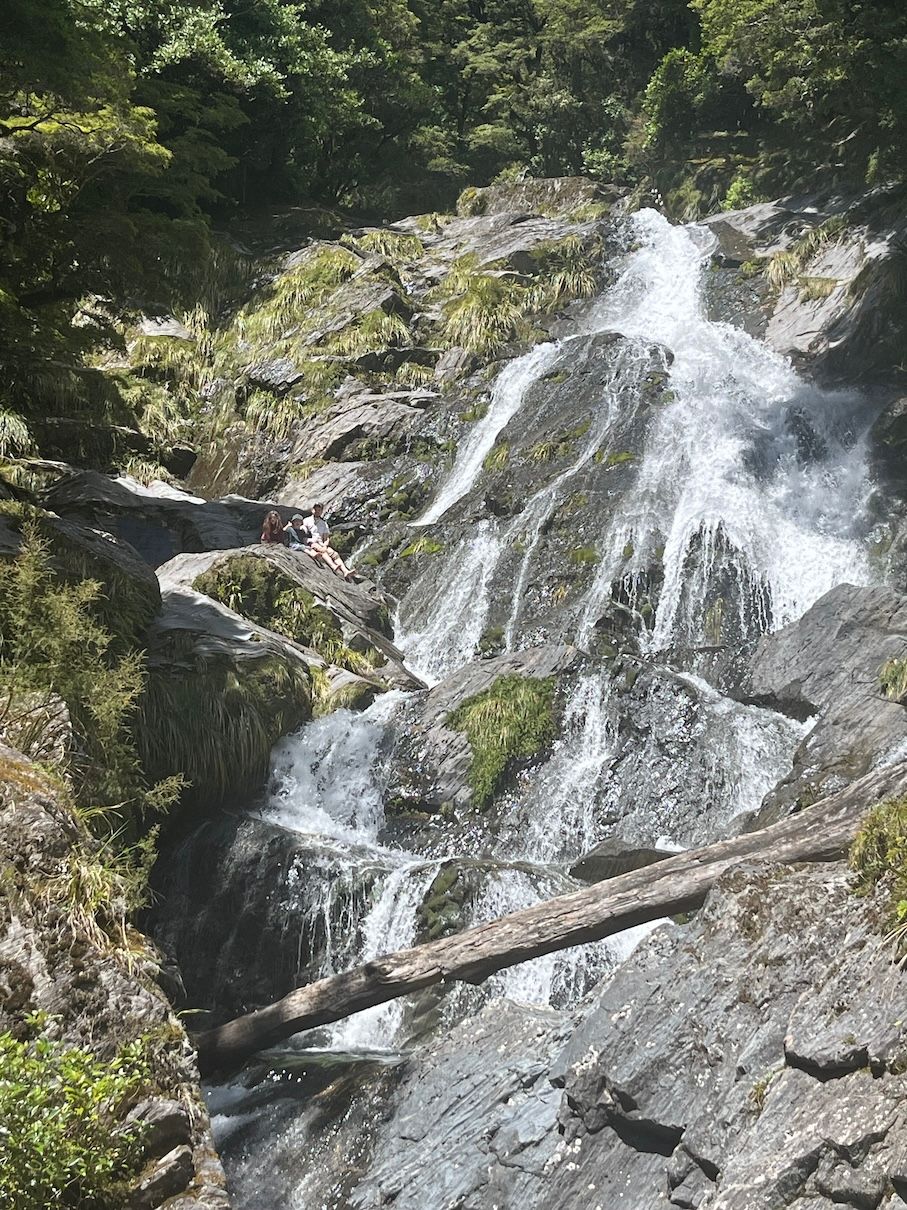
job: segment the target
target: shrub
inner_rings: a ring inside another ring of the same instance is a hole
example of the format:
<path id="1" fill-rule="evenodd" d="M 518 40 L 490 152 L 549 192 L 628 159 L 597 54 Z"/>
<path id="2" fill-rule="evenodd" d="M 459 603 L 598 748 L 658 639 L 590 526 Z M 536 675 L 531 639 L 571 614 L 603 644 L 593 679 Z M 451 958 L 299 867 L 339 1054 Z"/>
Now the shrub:
<path id="1" fill-rule="evenodd" d="M 447 725 L 466 734 L 473 750 L 469 776 L 475 807 L 482 808 L 491 800 L 516 762 L 529 760 L 554 738 L 554 679 L 525 678 L 514 674 L 497 678 L 487 690 L 465 701 L 447 717 Z"/>
<path id="2" fill-rule="evenodd" d="M 40 536 L 35 522 L 25 524 L 19 555 L 0 564 L 0 717 L 10 743 L 29 740 L 35 719 L 54 718 L 61 698 L 68 710 L 73 730 L 72 752 L 60 756 L 72 783 L 78 805 L 100 808 L 92 813 L 96 831 L 113 831 L 125 824 L 134 839 L 136 822 L 147 813 L 160 810 L 174 800 L 180 787 L 175 779 L 149 788 L 143 773 L 130 727 L 145 678 L 142 653 L 126 646 L 115 656 L 112 651 L 113 637 L 95 614 L 103 596 L 100 581 L 86 578 L 69 584 L 58 579 L 52 568 L 48 541 Z"/>
<path id="3" fill-rule="evenodd" d="M 128 1187 L 140 1167 L 143 1130 L 139 1127 L 114 1129 L 131 1101 L 137 1100 L 150 1075 L 140 1042 L 124 1047 L 114 1059 L 101 1062 L 88 1052 L 44 1039 L 20 1041 L 5 1033 L 0 1036 L 0 1185 L 9 1210 L 46 1210 L 49 1206 L 70 1207 L 80 1210 L 117 1210 L 125 1204 Z"/>

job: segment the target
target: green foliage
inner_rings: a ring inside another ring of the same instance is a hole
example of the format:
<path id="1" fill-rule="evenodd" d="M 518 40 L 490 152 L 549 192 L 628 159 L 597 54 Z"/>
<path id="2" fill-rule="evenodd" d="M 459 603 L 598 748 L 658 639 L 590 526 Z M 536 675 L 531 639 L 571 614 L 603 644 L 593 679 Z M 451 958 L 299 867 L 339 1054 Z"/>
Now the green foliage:
<path id="1" fill-rule="evenodd" d="M 483 460 L 483 467 L 486 471 L 493 472 L 497 472 L 503 470 L 509 459 L 509 444 L 502 442 L 496 444 Z"/>
<path id="2" fill-rule="evenodd" d="M 359 236 L 344 235 L 341 242 L 366 254 L 376 254 L 384 257 L 394 264 L 404 265 L 421 257 L 425 252 L 425 246 L 418 236 L 388 230 L 376 229 Z"/>
<path id="3" fill-rule="evenodd" d="M 29 452 L 33 447 L 33 441 L 27 424 L 24 418 L 17 413 L 0 407 L 0 458 L 4 458 L 21 455 Z"/>
<path id="4" fill-rule="evenodd" d="M 422 554 L 435 554 L 441 552 L 444 548 L 441 542 L 426 534 L 416 539 L 405 547 L 400 553 L 399 557 L 404 558 Z"/>
<path id="5" fill-rule="evenodd" d="M 885 800 L 873 808 L 867 815 L 853 843 L 850 854 L 850 866 L 855 876 L 854 887 L 858 894 L 868 895 L 881 885 L 886 891 L 885 927 L 890 930 L 900 956 L 907 952 L 907 799 Z"/>
<path id="6" fill-rule="evenodd" d="M 535 309 L 533 292 L 517 282 L 502 275 L 478 271 L 471 256 L 455 264 L 444 284 L 445 292 L 454 294 L 444 305 L 440 340 L 447 346 L 460 346 L 480 354 L 491 354 L 510 341 L 520 339 L 528 334 L 527 315 Z"/>
<path id="7" fill-rule="evenodd" d="M 892 658 L 885 662 L 879 670 L 879 680 L 882 691 L 889 700 L 902 704 L 907 702 L 907 659 Z"/>
<path id="8" fill-rule="evenodd" d="M 149 1068 L 140 1042 L 127 1045 L 112 1059 L 101 1061 L 88 1052 L 40 1037 L 22 1042 L 7 1033 L 0 1035 L 0 1184 L 9 1210 L 46 1210 L 50 1206 L 71 1207 L 75 1210 L 118 1210 L 125 1202 L 128 1186 L 138 1173 L 142 1152 L 142 1126 L 123 1126 L 119 1123 L 130 1104 L 136 1102 L 149 1079 Z"/>
<path id="9" fill-rule="evenodd" d="M 743 209 L 765 199 L 761 196 L 750 178 L 739 171 L 731 183 L 721 205 L 721 210 L 732 210 Z"/>
<path id="10" fill-rule="evenodd" d="M 447 725 L 466 734 L 472 750 L 470 781 L 475 806 L 480 809 L 489 803 L 517 762 L 530 760 L 554 738 L 554 678 L 541 680 L 512 675 L 498 677 L 487 690 L 465 701 L 447 717 Z"/>
<path id="11" fill-rule="evenodd" d="M 260 625 L 313 650 L 327 662 L 358 673 L 371 671 L 377 661 L 377 653 L 364 653 L 353 650 L 344 641 L 339 625 L 330 611 L 317 603 L 311 593 L 299 586 L 267 560 L 252 556 L 235 556 L 217 564 L 196 578 L 193 587 Z"/>
<path id="12" fill-rule="evenodd" d="M 149 669 L 146 689 L 140 700 L 136 737 L 145 767 L 162 778 L 179 771 L 191 788 L 195 803 L 217 804 L 253 791 L 267 774 L 270 751 L 280 737 L 291 732 L 311 716 L 311 681 L 304 662 L 266 650 L 237 664 L 219 654 L 197 649 L 191 634 L 175 631 L 161 647 L 157 664 Z"/>
<path id="13" fill-rule="evenodd" d="M 352 251 L 339 245 L 317 245 L 294 266 L 278 276 L 266 296 L 251 303 L 237 316 L 236 327 L 241 339 L 275 340 L 293 329 L 304 328 L 314 312 L 337 286 L 349 279 L 362 263 Z"/>
<path id="14" fill-rule="evenodd" d="M 597 563 L 600 557 L 596 549 L 592 547 L 583 547 L 573 548 L 569 553 L 568 557 L 571 562 L 577 565 L 585 565 Z"/>
<path id="15" fill-rule="evenodd" d="M 75 744 L 55 743 L 56 758 L 63 765 L 73 785 L 78 804 L 101 809 L 94 817 L 95 830 L 110 836 L 126 826 L 128 832 L 142 816 L 159 811 L 176 797 L 179 787 L 176 781 L 150 788 L 145 780 L 130 729 L 145 679 L 141 654 L 135 649 L 114 644 L 113 636 L 98 618 L 97 609 L 103 595 L 101 582 L 84 576 L 86 565 L 72 564 L 76 582 L 68 583 L 54 572 L 48 540 L 41 537 L 34 522 L 24 527 L 20 552 L 15 558 L 0 562 L 0 706 L 8 740 L 48 759 L 52 753 L 41 746 L 56 733 L 57 702 L 65 702 L 74 732 Z"/>

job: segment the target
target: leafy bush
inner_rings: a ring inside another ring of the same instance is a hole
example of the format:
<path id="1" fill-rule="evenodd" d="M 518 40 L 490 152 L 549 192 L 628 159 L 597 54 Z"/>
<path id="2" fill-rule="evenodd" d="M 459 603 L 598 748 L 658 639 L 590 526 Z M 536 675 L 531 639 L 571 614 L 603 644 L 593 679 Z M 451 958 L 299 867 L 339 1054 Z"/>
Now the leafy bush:
<path id="1" fill-rule="evenodd" d="M 475 805 L 480 808 L 488 804 L 502 784 L 515 762 L 530 759 L 554 738 L 554 679 L 525 678 L 515 674 L 497 678 L 487 690 L 465 701 L 447 717 L 447 725 L 466 734 L 473 750 L 469 777 Z"/>
<path id="2" fill-rule="evenodd" d="M 129 1103 L 137 1099 L 150 1074 L 140 1042 L 124 1047 L 114 1059 L 101 1062 L 88 1052 L 43 1039 L 20 1041 L 5 1033 L 0 1036 L 0 1185 L 8 1210 L 46 1210 L 50 1206 L 71 1207 L 75 1210 L 119 1210 L 125 1203 L 128 1186 L 137 1173 L 142 1155 L 142 1129 L 137 1125 L 131 1128 L 116 1127 Z"/>

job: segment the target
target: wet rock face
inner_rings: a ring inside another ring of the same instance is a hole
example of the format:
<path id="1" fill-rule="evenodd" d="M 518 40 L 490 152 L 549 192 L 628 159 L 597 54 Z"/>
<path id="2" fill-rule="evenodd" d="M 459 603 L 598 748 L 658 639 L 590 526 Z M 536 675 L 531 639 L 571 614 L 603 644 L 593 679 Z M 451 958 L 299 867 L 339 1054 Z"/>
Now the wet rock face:
<path id="1" fill-rule="evenodd" d="M 482 1210 L 491 1205 L 568 1210 L 581 1206 L 628 1210 L 665 1206 L 719 1210 L 779 1210 L 846 1205 L 858 1210 L 892 1204 L 892 1177 L 900 1178 L 907 1133 L 903 1108 L 907 984 L 882 947 L 866 904 L 852 897 L 843 867 L 753 868 L 726 877 L 692 925 L 658 929 L 578 1011 L 580 1024 L 552 1012 L 496 1002 L 406 1063 L 380 1120 L 369 1131 L 370 1164 L 345 1206 L 368 1210 L 393 1204 L 396 1210 L 442 1204 Z M 341 1133 L 340 1156 L 353 1144 Z M 438 1165 L 438 1155 L 457 1159 Z"/>
<path id="2" fill-rule="evenodd" d="M 868 771 L 881 759 L 907 744 L 907 709 L 883 697 L 878 672 L 887 659 L 903 657 L 907 636 L 907 596 L 889 587 L 864 588 L 841 584 L 823 597 L 796 622 L 759 641 L 744 694 L 796 717 L 816 719 L 796 752 L 792 772 L 767 799 L 751 825 L 760 828 L 841 787 Z"/>
<path id="3" fill-rule="evenodd" d="M 863 197 L 840 194 L 786 198 L 715 216 L 704 221 L 718 237 L 717 259 L 720 266 L 743 270 L 739 283 L 744 294 L 752 265 L 787 256 L 786 282 L 775 292 L 760 292 L 757 310 L 765 312 L 765 338 L 768 344 L 826 378 L 890 378 L 897 359 L 895 352 L 904 340 L 904 308 L 898 285 L 905 225 L 902 203 L 882 191 Z M 735 320 L 743 309 L 732 303 Z"/>
<path id="4" fill-rule="evenodd" d="M 222 1170 L 214 1153 L 208 1121 L 200 1096 L 192 1052 L 185 1034 L 157 983 L 156 964 L 151 950 L 133 952 L 131 965 L 105 947 L 46 892 L 53 878 L 67 878 L 69 855 L 85 840 L 67 805 L 42 771 L 0 743 L 0 966 L 0 1030 L 21 1039 L 30 1036 L 26 1018 L 35 1013 L 47 1014 L 46 1034 L 69 1047 L 85 1048 L 101 1061 L 109 1061 L 124 1045 L 144 1039 L 153 1049 L 157 1087 L 149 1088 L 139 1103 L 122 1106 L 123 1120 L 145 1122 L 144 1165 L 129 1205 L 154 1210 L 168 1197 L 180 1195 L 183 1210 L 225 1210 L 229 1206 Z"/>
<path id="5" fill-rule="evenodd" d="M 257 819 L 217 814 L 186 836 L 154 870 L 154 887 L 159 900 L 146 921 L 151 934 L 182 973 L 186 1004 L 208 1010 L 213 1025 L 273 1001 L 322 973 L 334 932 L 339 950 L 354 949 L 356 937 L 347 934 L 348 921 L 361 912 L 378 869 L 351 871 L 326 848 L 320 849 L 299 835 Z M 325 904 L 324 895 L 333 886 L 333 900 Z"/>

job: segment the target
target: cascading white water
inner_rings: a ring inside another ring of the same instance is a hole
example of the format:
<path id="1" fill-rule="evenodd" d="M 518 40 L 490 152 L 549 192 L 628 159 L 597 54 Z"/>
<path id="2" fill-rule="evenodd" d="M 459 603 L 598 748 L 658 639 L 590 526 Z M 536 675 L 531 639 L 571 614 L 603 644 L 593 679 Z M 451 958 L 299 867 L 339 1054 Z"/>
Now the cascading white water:
<path id="1" fill-rule="evenodd" d="M 462 923 L 490 920 L 577 885 L 567 871 L 603 839 L 614 834 L 631 843 L 682 847 L 715 839 L 739 812 L 755 809 L 788 766 L 804 728 L 769 711 L 735 703 L 689 672 L 667 669 L 653 657 L 702 642 L 709 632 L 733 621 L 735 639 L 748 639 L 798 616 L 826 590 L 842 580 L 866 582 L 870 573 L 853 522 L 860 516 L 867 485 L 859 446 L 834 425 L 842 397 L 809 389 L 783 360 L 739 330 L 707 320 L 700 281 L 713 239 L 704 228 L 675 227 L 651 210 L 630 219 L 635 247 L 624 259 L 617 280 L 587 321 L 590 332 L 616 330 L 632 341 L 621 370 L 632 379 L 634 350 L 662 344 L 674 355 L 668 379 L 673 398 L 655 414 L 636 460 L 636 476 L 597 541 L 601 559 L 572 637 L 585 646 L 613 595 L 638 606 L 648 596 L 653 609 L 649 627 L 640 632 L 643 660 L 659 673 L 636 684 L 633 744 L 620 736 L 622 691 L 607 668 L 590 666 L 569 691 L 552 757 L 521 780 L 518 794 L 501 806 L 493 853 L 473 875 Z M 387 695 L 362 715 L 339 710 L 278 745 L 266 818 L 299 832 L 326 852 L 315 885 L 300 886 L 325 938 L 321 973 L 338 971 L 415 941 L 422 905 L 440 869 L 458 856 L 383 847 L 386 746 L 400 695 Z M 504 639 L 511 650 L 519 645 L 524 594 L 550 517 L 606 436 L 618 397 L 605 390 L 575 462 L 530 497 L 516 518 L 480 520 L 432 564 L 399 620 L 397 639 L 413 669 L 431 683 L 474 657 L 495 596 L 510 604 Z M 499 973 L 480 990 L 460 985 L 447 996 L 450 1014 L 463 1013 L 495 993 L 535 1004 L 571 1004 L 633 947 L 649 925 L 606 943 L 550 955 Z M 541 345 L 499 374 L 489 411 L 468 436 L 436 498 L 417 524 L 435 522 L 474 488 L 485 456 L 568 342 Z M 333 1025 L 326 1040 L 333 1050 L 381 1051 L 398 1044 L 404 1010 L 397 1002 Z M 793 418 L 805 415 L 821 449 L 804 456 Z M 304 1179 L 292 1195 L 275 1204 L 305 1205 Z"/>
<path id="2" fill-rule="evenodd" d="M 396 637 L 398 645 L 405 651 L 407 665 L 429 685 L 433 685 L 450 671 L 468 662 L 476 650 L 487 620 L 489 604 L 489 587 L 503 547 L 503 538 L 494 521 L 486 519 L 479 522 L 460 544 L 456 556 L 457 573 L 454 579 L 442 574 L 435 592 L 429 591 L 420 600 L 418 609 L 407 616 L 405 624 L 399 615 L 396 620 Z"/>
<path id="3" fill-rule="evenodd" d="M 422 526 L 436 522 L 459 500 L 469 492 L 482 468 L 484 460 L 493 447 L 496 439 L 519 409 L 529 387 L 544 374 L 557 355 L 557 344 L 544 342 L 508 364 L 497 378 L 487 412 L 475 425 L 458 451 L 452 468 L 432 503 L 414 524 Z"/>
<path id="4" fill-rule="evenodd" d="M 578 641 L 588 641 L 595 621 L 615 582 L 624 580 L 630 596 L 652 567 L 661 565 L 664 577 L 648 647 L 658 651 L 677 643 L 702 641 L 707 590 L 721 580 L 736 580 L 736 604 L 743 634 L 774 628 L 799 615 L 823 594 L 840 581 L 867 583 L 869 572 L 863 547 L 852 537 L 854 520 L 863 513 L 868 485 L 859 445 L 847 445 L 828 422 L 841 398 L 808 389 L 785 360 L 740 330 L 706 318 L 700 275 L 716 239 L 706 228 L 673 226 L 654 210 L 642 210 L 631 219 L 640 247 L 630 255 L 618 282 L 596 309 L 595 330 L 607 323 L 624 334 L 667 346 L 674 355 L 669 381 L 675 397 L 652 426 L 635 483 L 602 544 L 602 557 L 580 624 Z M 789 424 L 792 412 L 813 396 L 827 456 L 806 463 Z M 761 445 L 761 466 L 752 466 Z"/>

